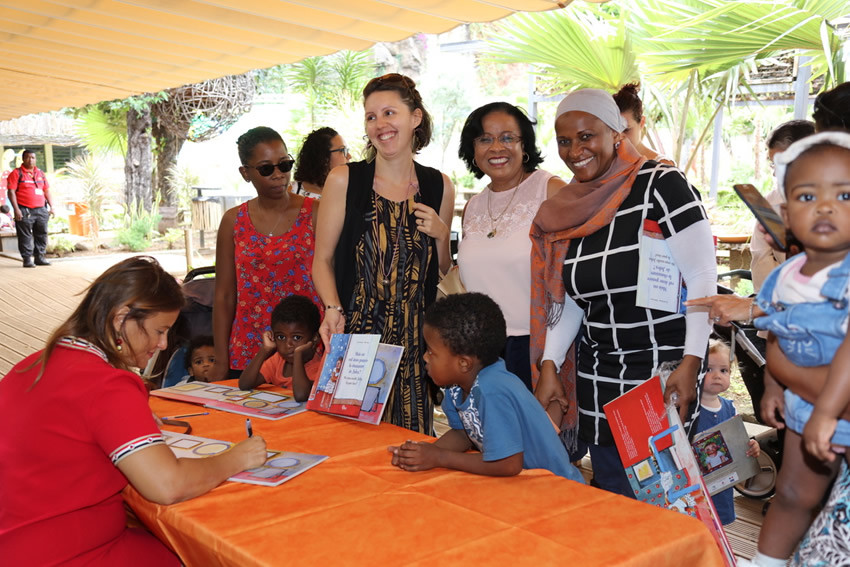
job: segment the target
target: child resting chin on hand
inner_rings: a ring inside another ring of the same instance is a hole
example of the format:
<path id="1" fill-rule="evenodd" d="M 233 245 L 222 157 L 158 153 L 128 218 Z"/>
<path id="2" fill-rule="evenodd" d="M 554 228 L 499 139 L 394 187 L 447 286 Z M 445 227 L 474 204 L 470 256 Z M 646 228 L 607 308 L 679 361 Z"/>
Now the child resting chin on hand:
<path id="1" fill-rule="evenodd" d="M 424 317 L 424 336 L 427 346 L 424 357 L 428 373 L 437 385 L 447 389 L 442 407 L 452 428 L 434 443 L 406 441 L 403 445 L 387 447 L 392 454 L 392 464 L 408 471 L 418 471 L 441 467 L 492 476 L 513 476 L 525 469 L 543 468 L 568 479 L 583 483 L 583 478 L 577 468 L 572 464 L 554 426 L 539 403 L 518 377 L 506 370 L 504 361 L 498 357 L 506 340 L 505 320 L 497 304 L 486 295 L 477 293 L 451 295 L 430 306 Z"/>
<path id="2" fill-rule="evenodd" d="M 241 374 L 239 380 L 239 387 L 246 390 L 255 388 L 263 383 L 270 383 L 292 389 L 295 400 L 299 402 L 306 401 L 311 391 L 313 382 L 321 371 L 321 357 L 316 355 L 316 348 L 319 343 L 320 312 L 309 298 L 299 295 L 290 295 L 282 300 L 271 313 L 271 331 L 266 331 L 263 336 L 263 344 L 260 350 Z"/>

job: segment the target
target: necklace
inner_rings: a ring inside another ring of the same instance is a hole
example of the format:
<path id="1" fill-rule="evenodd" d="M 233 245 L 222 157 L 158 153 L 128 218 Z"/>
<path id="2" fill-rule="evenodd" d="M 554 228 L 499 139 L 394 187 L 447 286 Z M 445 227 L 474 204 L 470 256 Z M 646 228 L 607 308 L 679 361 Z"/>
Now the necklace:
<path id="1" fill-rule="evenodd" d="M 380 242 L 380 220 L 377 214 L 377 207 L 378 203 L 377 198 L 378 194 L 373 183 L 373 196 L 376 214 L 375 219 L 375 226 L 376 244 L 378 259 L 378 270 L 381 283 L 385 286 L 389 286 L 391 282 L 391 276 L 393 271 L 397 269 L 399 256 L 399 244 L 400 236 L 407 222 L 408 212 L 408 200 L 412 188 L 414 194 L 419 193 L 419 185 L 414 180 L 414 170 L 413 163 L 411 163 L 411 171 L 409 177 L 409 181 L 404 200 L 401 205 L 401 213 L 396 225 L 389 266 L 386 265 L 386 253 L 384 247 Z"/>
<path id="2" fill-rule="evenodd" d="M 512 188 L 514 192 L 511 196 L 510 200 L 500 214 L 494 219 L 491 210 L 490 202 L 493 191 L 491 185 L 493 184 L 488 185 L 487 210 L 491 223 L 491 231 L 486 235 L 489 240 L 495 237 L 497 233 L 497 224 L 510 207 L 518 191 L 518 187 L 522 183 L 524 172 L 521 172 L 519 182 Z"/>
<path id="3" fill-rule="evenodd" d="M 272 237 L 275 230 L 279 224 L 282 217 L 285 216 L 285 213 L 281 214 L 277 214 L 277 219 L 271 230 L 267 234 L 268 237 Z M 260 231 L 258 227 L 254 225 L 258 232 L 263 233 L 263 231 Z M 255 208 L 257 208 L 260 206 L 256 203 Z M 257 209 L 257 214 L 259 211 Z M 257 215 L 258 220 L 259 215 Z"/>

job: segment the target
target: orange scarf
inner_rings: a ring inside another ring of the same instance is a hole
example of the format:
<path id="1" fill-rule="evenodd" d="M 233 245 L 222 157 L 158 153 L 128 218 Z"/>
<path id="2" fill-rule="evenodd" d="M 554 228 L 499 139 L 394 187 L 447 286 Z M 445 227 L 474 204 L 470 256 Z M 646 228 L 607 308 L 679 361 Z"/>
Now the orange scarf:
<path id="1" fill-rule="evenodd" d="M 555 325 L 560 317 L 565 299 L 565 289 L 562 272 L 571 239 L 585 237 L 610 224 L 620 206 L 630 192 L 638 172 L 646 159 L 639 154 L 628 140 L 622 140 L 609 170 L 590 182 L 573 182 L 565 186 L 553 197 L 542 204 L 532 224 L 530 235 L 532 240 L 531 273 L 530 353 L 532 364 L 532 383 L 535 389 L 539 378 L 539 365 L 545 345 L 546 329 Z M 577 438 L 578 410 L 576 400 L 575 342 L 570 348 L 559 375 L 569 401 L 569 407 L 560 425 L 561 434 L 568 448 L 574 448 Z"/>

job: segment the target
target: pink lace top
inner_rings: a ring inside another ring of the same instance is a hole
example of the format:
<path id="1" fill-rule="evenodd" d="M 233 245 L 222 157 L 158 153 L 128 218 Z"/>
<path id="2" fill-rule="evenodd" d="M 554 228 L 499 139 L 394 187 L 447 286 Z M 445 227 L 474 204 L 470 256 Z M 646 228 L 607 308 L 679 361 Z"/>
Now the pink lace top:
<path id="1" fill-rule="evenodd" d="M 547 185 L 553 174 L 538 169 L 514 189 L 492 193 L 488 187 L 470 199 L 466 208 L 457 261 L 460 268 L 461 278 L 466 289 L 487 294 L 500 306 L 506 319 L 508 336 L 529 335 L 530 317 L 530 262 L 531 244 L 529 230 L 540 205 L 547 197 Z M 493 237 L 487 236 L 494 231 Z"/>
<path id="2" fill-rule="evenodd" d="M 283 235 L 271 237 L 257 232 L 249 216 L 247 202 L 240 205 L 234 227 L 235 260 L 237 297 L 236 310 L 230 338 L 230 368 L 242 370 L 247 366 L 258 351 L 262 343 L 262 333 L 270 328 L 271 312 L 284 297 L 293 294 L 304 295 L 312 299 L 318 308 L 322 305 L 312 282 L 311 271 L 314 249 L 314 235 L 312 224 L 313 199 L 307 197 L 291 229 Z"/>

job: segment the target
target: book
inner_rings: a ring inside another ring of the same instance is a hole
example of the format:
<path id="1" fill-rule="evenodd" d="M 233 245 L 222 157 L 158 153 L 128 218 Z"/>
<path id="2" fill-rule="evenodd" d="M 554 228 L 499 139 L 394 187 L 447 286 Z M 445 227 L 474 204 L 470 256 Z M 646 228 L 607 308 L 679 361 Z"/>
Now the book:
<path id="1" fill-rule="evenodd" d="M 287 481 L 326 460 L 328 456 L 289 452 L 275 451 L 268 451 L 266 463 L 260 467 L 244 471 L 228 478 L 229 481 L 269 486 L 277 486 Z M 162 431 L 165 441 L 177 458 L 203 458 L 218 454 L 230 449 L 235 443 L 211 439 L 167 431 Z"/>
<path id="2" fill-rule="evenodd" d="M 241 390 L 236 387 L 213 383 L 195 382 L 189 382 L 174 386 L 151 391 L 151 395 L 168 399 L 203 405 L 205 407 L 268 420 L 279 420 L 306 411 L 305 403 L 295 401 L 292 396 L 263 390 Z"/>
<path id="3" fill-rule="evenodd" d="M 352 334 L 334 334 L 319 377 L 315 382 L 306 405 L 307 409 L 348 418 L 375 425 L 380 423 L 403 353 L 403 347 L 379 343 L 380 335 Z"/>
<path id="4" fill-rule="evenodd" d="M 665 406 L 660 376 L 655 376 L 607 404 L 603 407 L 630 484 L 638 500 L 697 518 L 709 529 L 727 565 L 736 565 L 731 547 L 719 520 L 696 458 L 674 405 Z"/>
<path id="5" fill-rule="evenodd" d="M 756 458 L 747 456 L 749 438 L 741 416 L 736 415 L 712 428 L 696 434 L 691 443 L 706 486 L 712 496 L 754 476 L 761 471 Z"/>

